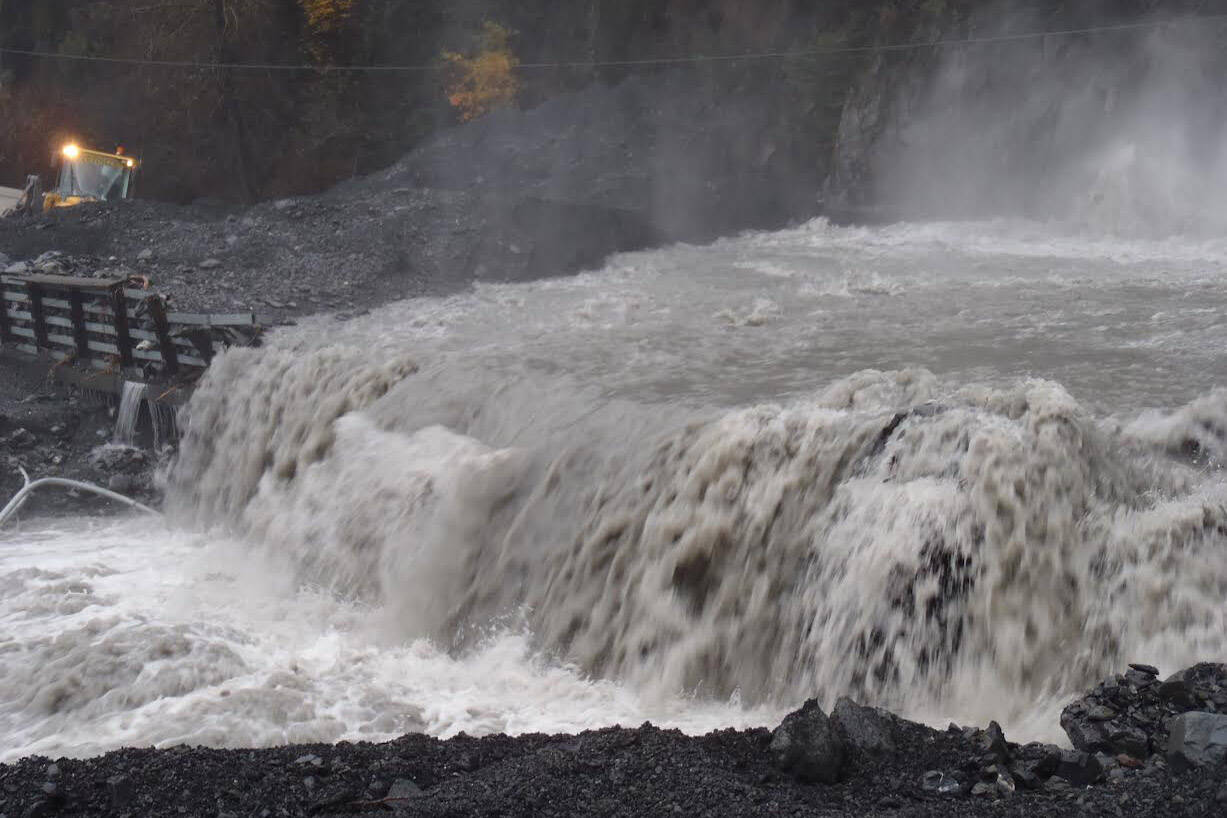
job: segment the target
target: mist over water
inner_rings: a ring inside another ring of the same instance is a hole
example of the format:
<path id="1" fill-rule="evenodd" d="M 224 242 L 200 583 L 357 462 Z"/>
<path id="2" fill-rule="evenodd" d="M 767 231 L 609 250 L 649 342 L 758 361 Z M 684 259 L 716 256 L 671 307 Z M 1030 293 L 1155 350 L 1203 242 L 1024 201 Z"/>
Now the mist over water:
<path id="1" fill-rule="evenodd" d="M 1227 100 L 1221 80 L 1224 67 L 1221 44 L 1227 21 L 1173 17 L 1165 27 L 968 46 L 942 51 L 931 79 L 905 89 L 888 136 L 877 144 L 877 197 L 913 218 L 1011 216 L 1077 225 L 1090 232 L 1137 236 L 1193 235 L 1218 237 L 1227 223 L 1227 157 L 1222 136 L 1227 120 Z M 969 27 L 975 36 L 993 36 L 1052 27 L 1015 5 L 1007 12 L 998 6 L 975 17 Z"/>
<path id="2" fill-rule="evenodd" d="M 822 219 L 787 230 L 616 256 L 601 269 L 564 279 L 479 287 L 452 297 L 397 302 L 352 321 L 316 316 L 271 334 L 264 349 L 233 349 L 217 358 L 180 421 L 187 434 L 168 480 L 168 521 L 32 521 L 0 538 L 0 760 L 34 753 L 83 755 L 129 744 L 248 746 L 430 733 L 559 731 L 647 720 L 697 733 L 722 726 L 769 725 L 811 695 L 829 704 L 841 693 L 937 723 L 1002 721 L 1011 739 L 1060 740 L 1056 714 L 1064 700 L 1128 660 L 1155 663 L 1165 672 L 1227 653 L 1227 384 L 1226 243 L 1217 232 L 1221 151 L 1211 32 L 1182 27 L 1118 38 L 963 50 L 948 57 L 894 146 L 878 148 L 880 192 L 919 217 L 996 214 L 992 220 L 912 222 L 873 228 L 835 227 Z"/>

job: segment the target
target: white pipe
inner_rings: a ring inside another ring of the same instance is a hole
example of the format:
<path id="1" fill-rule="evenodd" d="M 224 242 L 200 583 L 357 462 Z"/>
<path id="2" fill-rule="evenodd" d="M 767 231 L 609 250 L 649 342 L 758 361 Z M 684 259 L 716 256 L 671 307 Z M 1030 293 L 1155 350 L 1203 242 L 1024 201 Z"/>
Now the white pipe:
<path id="1" fill-rule="evenodd" d="M 25 470 L 19 467 L 25 484 L 0 512 L 0 527 L 15 514 L 34 490 L 42 486 L 58 486 L 85 490 L 124 504 L 148 514 L 159 515 L 157 511 L 125 496 L 93 484 L 69 479 L 52 477 L 31 481 Z"/>

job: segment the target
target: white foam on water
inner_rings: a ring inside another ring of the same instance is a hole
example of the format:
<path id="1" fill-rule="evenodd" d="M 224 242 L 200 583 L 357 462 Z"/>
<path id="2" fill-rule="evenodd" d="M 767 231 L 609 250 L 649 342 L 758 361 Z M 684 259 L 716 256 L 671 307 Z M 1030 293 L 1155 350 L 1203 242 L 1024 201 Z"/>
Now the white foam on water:
<path id="1" fill-rule="evenodd" d="M 103 521 L 35 521 L 0 538 L 0 735 L 6 737 L 0 763 L 32 754 L 84 756 L 123 746 L 193 744 L 227 747 L 267 746 L 291 742 L 386 740 L 412 731 L 438 735 L 578 731 L 595 725 L 655 723 L 699 734 L 719 726 L 768 723 L 778 712 L 675 697 L 647 697 L 614 682 L 587 679 L 578 668 L 545 660 L 520 631 L 494 628 L 471 649 L 452 656 L 425 639 L 404 639 L 389 630 L 385 611 L 296 582 L 293 567 L 262 550 L 219 536 L 194 535 L 138 519 Z"/>
<path id="2" fill-rule="evenodd" d="M 1041 225 L 1009 223 L 838 228 L 819 222 L 791 230 L 620 256 L 599 272 L 388 305 L 361 319 L 314 318 L 273 334 L 264 348 L 219 355 L 185 413 L 183 450 L 170 480 L 171 528 L 131 521 L 33 523 L 0 539 L 0 729 L 8 759 L 32 752 L 82 755 L 125 744 L 203 743 L 230 747 L 431 733 L 570 730 L 647 720 L 699 733 L 720 726 L 769 725 L 807 697 L 848 695 L 936 723 L 1002 721 L 1012 738 L 1060 739 L 1055 715 L 1066 698 L 1127 661 L 1151 661 L 1165 670 L 1227 654 L 1227 493 L 1219 469 L 1227 456 L 1226 329 L 1214 320 L 1227 299 L 1212 282 L 1227 263 L 1198 245 L 1139 244 L 1121 251 Z"/>

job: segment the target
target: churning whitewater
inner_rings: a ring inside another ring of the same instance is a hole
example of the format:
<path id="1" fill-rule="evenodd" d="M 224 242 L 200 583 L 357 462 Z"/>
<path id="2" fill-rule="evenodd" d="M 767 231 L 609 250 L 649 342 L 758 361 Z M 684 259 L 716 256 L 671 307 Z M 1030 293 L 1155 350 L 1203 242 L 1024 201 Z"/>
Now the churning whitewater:
<path id="1" fill-rule="evenodd" d="M 168 482 L 168 521 L 31 521 L 0 539 L 0 761 L 33 753 L 86 755 L 117 746 L 187 742 L 226 746 L 432 734 L 571 730 L 647 720 L 694 731 L 771 722 L 806 698 L 847 695 L 924 720 L 1002 721 L 1013 734 L 1057 740 L 1055 712 L 1068 697 L 1127 661 L 1148 660 L 1171 670 L 1225 652 L 1227 489 L 1219 467 L 1227 453 L 1227 348 L 1226 242 L 1172 239 L 1130 243 L 1028 222 L 839 228 L 819 220 L 796 229 L 619 256 L 598 272 L 529 284 L 485 285 L 460 296 L 395 303 L 354 321 L 314 318 L 275 333 L 263 349 L 233 349 L 216 360 L 179 423 L 187 432 Z"/>

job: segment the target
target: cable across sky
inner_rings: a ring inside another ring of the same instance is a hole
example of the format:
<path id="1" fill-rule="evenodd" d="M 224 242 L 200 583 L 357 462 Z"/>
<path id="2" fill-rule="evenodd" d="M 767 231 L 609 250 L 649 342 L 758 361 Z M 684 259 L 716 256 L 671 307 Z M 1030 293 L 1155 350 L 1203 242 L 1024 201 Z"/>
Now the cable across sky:
<path id="1" fill-rule="evenodd" d="M 927 50 L 1015 42 L 1051 38 L 1110 34 L 1175 26 L 1227 21 L 1227 14 L 1191 16 L 1073 29 L 1039 31 L 921 42 L 714 55 L 695 55 L 636 59 L 519 63 L 515 70 L 588 69 L 622 67 L 644 67 L 726 62 L 803 59 L 831 56 Z M 53 60 L 206 70 L 347 72 L 354 73 L 438 72 L 448 70 L 448 65 L 441 63 L 418 65 L 364 65 L 268 64 L 185 61 L 68 54 L 24 49 L 0 48 L 0 53 Z"/>

